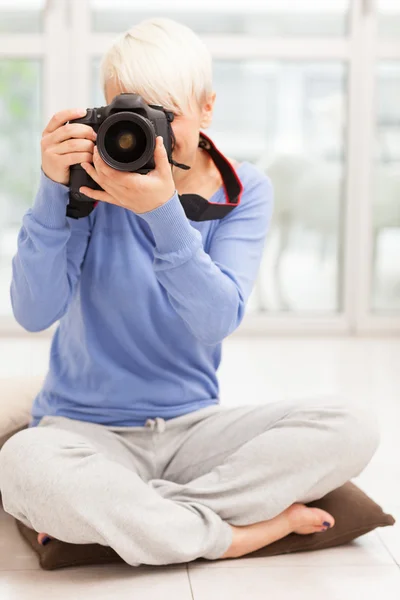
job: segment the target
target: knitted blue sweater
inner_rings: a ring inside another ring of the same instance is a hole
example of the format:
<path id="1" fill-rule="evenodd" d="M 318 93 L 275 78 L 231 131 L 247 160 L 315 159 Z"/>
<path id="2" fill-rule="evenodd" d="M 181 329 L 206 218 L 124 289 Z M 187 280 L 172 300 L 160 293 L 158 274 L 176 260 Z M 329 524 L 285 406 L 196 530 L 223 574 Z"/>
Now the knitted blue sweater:
<path id="1" fill-rule="evenodd" d="M 13 261 L 11 297 L 15 318 L 27 331 L 40 331 L 59 321 L 52 340 L 48 372 L 43 387 L 34 401 L 30 426 L 36 426 L 44 415 L 56 415 L 108 425 L 121 426 L 143 426 L 147 418 L 172 418 L 219 402 L 217 371 L 221 357 L 221 342 L 239 326 L 258 271 L 273 206 L 272 190 L 269 178 L 250 162 L 243 162 L 236 170 L 244 188 L 240 205 L 222 220 L 198 222 L 188 220 L 176 192 L 165 205 L 140 215 L 118 206 L 100 202 L 89 216 L 78 220 L 67 217 L 68 187 L 54 182 L 41 173 L 41 181 L 33 207 L 26 211 L 18 238 L 18 249 Z M 211 202 L 224 202 L 224 187 L 211 197 Z"/>

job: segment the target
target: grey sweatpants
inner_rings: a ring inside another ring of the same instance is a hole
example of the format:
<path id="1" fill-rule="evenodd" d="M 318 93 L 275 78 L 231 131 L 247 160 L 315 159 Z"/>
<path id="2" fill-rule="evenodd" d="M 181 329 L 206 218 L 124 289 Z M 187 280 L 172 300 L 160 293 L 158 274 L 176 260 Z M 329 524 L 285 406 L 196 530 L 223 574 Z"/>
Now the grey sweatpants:
<path id="1" fill-rule="evenodd" d="M 232 541 L 232 531 L 228 524 L 246 525 L 275 517 L 295 502 L 305 503 L 317 500 L 362 472 L 376 451 L 380 438 L 375 416 L 363 408 L 348 406 L 332 397 L 318 400 L 285 401 L 231 408 L 216 404 L 173 419 L 148 419 L 144 427 L 112 427 L 61 417 L 44 417 L 37 427 L 21 431 L 8 440 L 0 452 L 0 487 L 5 510 L 31 528 L 67 542 L 80 544 L 93 543 L 110 546 L 130 565 L 161 565 L 192 561 L 199 557 L 216 560 L 225 553 Z"/>

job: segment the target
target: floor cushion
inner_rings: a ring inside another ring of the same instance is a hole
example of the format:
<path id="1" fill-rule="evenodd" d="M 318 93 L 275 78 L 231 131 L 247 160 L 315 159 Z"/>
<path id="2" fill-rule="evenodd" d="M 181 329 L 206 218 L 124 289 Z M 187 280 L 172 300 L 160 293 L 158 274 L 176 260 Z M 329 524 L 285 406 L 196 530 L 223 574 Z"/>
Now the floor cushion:
<path id="1" fill-rule="evenodd" d="M 332 514 L 335 520 L 335 526 L 327 531 L 306 535 L 300 535 L 293 533 L 273 543 L 247 555 L 246 558 L 255 557 L 263 557 L 303 551 L 320 550 L 345 544 L 379 527 L 392 526 L 396 522 L 392 515 L 388 514 L 364 492 L 350 481 L 318 500 L 308 503 L 307 506 L 320 508 Z M 18 529 L 23 537 L 38 555 L 41 568 L 51 570 L 67 567 L 107 564 L 125 561 L 111 548 L 95 544 L 73 544 L 53 539 L 43 547 L 37 541 L 37 533 L 16 519 Z M 199 558 L 195 562 L 210 562 L 206 559 Z"/>

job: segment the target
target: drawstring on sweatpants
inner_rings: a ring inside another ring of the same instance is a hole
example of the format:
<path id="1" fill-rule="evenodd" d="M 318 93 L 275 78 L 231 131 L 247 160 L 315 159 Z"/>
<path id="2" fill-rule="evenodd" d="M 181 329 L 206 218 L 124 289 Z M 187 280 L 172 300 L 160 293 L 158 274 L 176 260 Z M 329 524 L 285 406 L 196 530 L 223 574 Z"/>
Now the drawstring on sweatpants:
<path id="1" fill-rule="evenodd" d="M 157 432 L 161 432 L 165 431 L 166 423 L 164 419 L 160 417 L 156 417 L 155 419 L 151 419 L 151 418 L 147 419 L 145 426 L 150 428 L 152 430 L 156 430 Z"/>

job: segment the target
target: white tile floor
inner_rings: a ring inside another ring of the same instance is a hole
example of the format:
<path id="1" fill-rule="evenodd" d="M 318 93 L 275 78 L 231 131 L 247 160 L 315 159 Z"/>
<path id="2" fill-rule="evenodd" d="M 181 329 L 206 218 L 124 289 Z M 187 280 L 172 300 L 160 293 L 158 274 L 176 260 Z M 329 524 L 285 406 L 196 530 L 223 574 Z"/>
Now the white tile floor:
<path id="1" fill-rule="evenodd" d="M 375 456 L 361 475 L 352 480 L 397 520 L 395 526 L 376 530 L 347 545 L 327 550 L 279 556 L 161 567 L 146 566 L 135 568 L 125 565 L 68 569 L 52 572 L 41 571 L 34 555 L 18 535 L 12 518 L 0 511 L 0 600 L 32 600 L 51 596 L 60 600 L 78 598 L 102 600 L 117 597 L 121 600 L 131 598 L 190 600 L 259 600 L 272 597 L 282 600 L 347 600 L 356 596 L 368 600 L 399 600 L 400 593 L 400 339 L 259 339 L 233 337 L 225 342 L 223 363 L 220 372 L 222 404 L 235 405 L 257 402 L 263 403 L 278 399 L 334 394 L 339 394 L 351 402 L 364 404 L 377 414 L 382 432 L 382 442 Z M 32 336 L 26 340 L 0 340 L 0 377 L 42 374 L 46 371 L 49 341 Z"/>

